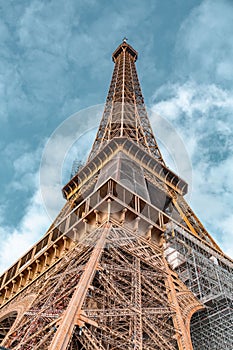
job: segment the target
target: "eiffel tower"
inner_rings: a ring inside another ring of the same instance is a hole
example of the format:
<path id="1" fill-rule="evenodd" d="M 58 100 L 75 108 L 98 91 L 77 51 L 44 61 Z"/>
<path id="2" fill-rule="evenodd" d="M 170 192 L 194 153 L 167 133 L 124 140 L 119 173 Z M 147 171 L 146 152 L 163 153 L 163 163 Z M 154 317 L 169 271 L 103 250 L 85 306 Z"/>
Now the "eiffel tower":
<path id="1" fill-rule="evenodd" d="M 115 66 L 100 126 L 87 162 L 70 180 L 63 188 L 63 194 L 67 201 L 63 209 L 45 235 L 22 257 L 0 277 L 0 348 L 15 350 L 87 350 L 91 349 L 106 350 L 135 349 L 190 350 L 233 349 L 232 314 L 232 262 L 222 251 L 207 231 L 184 199 L 188 185 L 166 166 L 154 136 L 147 114 L 135 66 L 138 54 L 124 39 L 112 55 Z"/>

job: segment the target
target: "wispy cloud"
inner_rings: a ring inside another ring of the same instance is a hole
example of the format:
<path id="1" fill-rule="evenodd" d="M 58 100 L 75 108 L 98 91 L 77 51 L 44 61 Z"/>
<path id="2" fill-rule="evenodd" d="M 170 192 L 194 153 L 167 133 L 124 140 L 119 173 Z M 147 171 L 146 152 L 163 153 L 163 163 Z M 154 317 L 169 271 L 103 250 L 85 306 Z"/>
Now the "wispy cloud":
<path id="1" fill-rule="evenodd" d="M 226 0 L 204 0 L 200 5 L 193 9 L 182 25 L 179 32 L 176 45 L 176 69 L 180 75 L 192 77 L 200 82 L 214 82 L 228 87 L 232 87 L 232 83 L 233 67 L 232 63 L 233 55 L 233 43 L 231 39 L 233 35 L 233 5 L 232 1 Z"/>
<path id="2" fill-rule="evenodd" d="M 170 120 L 183 139 L 186 148 L 192 162 L 193 170 L 193 186 L 191 204 L 201 219 L 226 253 L 233 255 L 233 238 L 232 221 L 233 205 L 231 200 L 233 193 L 232 183 L 233 173 L 233 134 L 232 125 L 233 103 L 232 69 L 233 55 L 233 44 L 231 39 L 233 35 L 233 5 L 231 1 L 205 0 L 195 7 L 181 25 L 176 40 L 172 81 L 160 87 L 154 95 L 154 103 L 153 110 Z"/>
<path id="3" fill-rule="evenodd" d="M 50 220 L 44 208 L 38 185 L 39 185 L 38 162 L 41 156 L 41 149 L 40 147 L 34 151 L 29 151 L 26 143 L 17 142 L 14 144 L 10 144 L 4 151 L 7 156 L 12 163 L 12 167 L 13 175 L 7 186 L 9 189 L 6 203 L 0 207 L 1 218 L 0 225 L 1 246 L 0 259 L 0 272 L 2 272 L 26 251 L 45 231 L 49 225 Z M 18 208 L 24 213 L 21 220 L 16 225 L 12 223 L 11 217 L 16 209 Z M 12 191 L 14 194 L 14 200 L 11 199 Z M 20 202 L 20 197 L 23 202 Z"/>
<path id="4" fill-rule="evenodd" d="M 180 134 L 184 141 L 185 146 L 192 162 L 193 180 L 193 187 L 191 203 L 203 222 L 205 223 L 227 253 L 233 254 L 233 231 L 228 224 L 232 219 L 233 205 L 231 199 L 233 195 L 232 181 L 233 175 L 233 131 L 231 127 L 233 110 L 233 95 L 231 91 L 224 90 L 212 84 L 210 85 L 199 84 L 192 81 L 181 84 L 170 84 L 162 87 L 155 93 L 154 97 L 157 102 L 152 108 L 158 113 L 171 120 L 176 130 Z"/>
<path id="5" fill-rule="evenodd" d="M 26 252 L 34 242 L 40 238 L 46 231 L 50 223 L 50 220 L 45 211 L 43 207 L 42 202 L 39 191 L 34 193 L 34 194 L 29 203 L 27 208 L 26 213 L 22 220 L 16 228 L 12 230 L 12 227 L 0 225 L 0 234 L 3 239 L 2 239 L 0 255 L 0 273 L 10 266 L 18 258 Z"/>

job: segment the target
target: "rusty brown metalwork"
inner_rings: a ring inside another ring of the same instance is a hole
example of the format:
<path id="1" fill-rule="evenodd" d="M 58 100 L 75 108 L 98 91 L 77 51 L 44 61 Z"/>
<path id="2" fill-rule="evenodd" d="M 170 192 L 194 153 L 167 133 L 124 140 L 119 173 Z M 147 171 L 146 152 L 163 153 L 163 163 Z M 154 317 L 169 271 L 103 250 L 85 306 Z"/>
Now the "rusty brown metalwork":
<path id="1" fill-rule="evenodd" d="M 201 350 L 217 349 L 214 344 L 220 344 L 219 349 L 231 349 L 232 339 L 229 329 L 232 315 L 230 309 L 232 294 L 232 261 L 224 254 L 182 197 L 187 193 L 187 183 L 165 166 L 149 123 L 135 67 L 137 52 L 124 40 L 113 53 L 114 71 L 100 127 L 87 163 L 62 189 L 67 203 L 47 232 L 32 248 L 0 277 L 0 345 L 12 350 L 83 350 L 87 349 L 110 350 L 127 349 L 144 350 Z M 204 331 L 213 336 L 203 340 Z"/>

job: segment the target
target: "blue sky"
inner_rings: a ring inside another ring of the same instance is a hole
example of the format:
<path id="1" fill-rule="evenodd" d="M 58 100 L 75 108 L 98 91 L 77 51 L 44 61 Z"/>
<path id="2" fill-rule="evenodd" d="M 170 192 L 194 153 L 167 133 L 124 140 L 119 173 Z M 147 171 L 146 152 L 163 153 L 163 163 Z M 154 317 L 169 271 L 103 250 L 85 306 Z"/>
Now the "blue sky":
<path id="1" fill-rule="evenodd" d="M 53 132 L 71 115 L 88 107 L 104 103 L 110 82 L 113 66 L 110 56 L 125 35 L 130 43 L 139 53 L 137 64 L 138 73 L 147 106 L 160 115 L 171 124 L 185 144 L 192 166 L 192 182 L 189 201 L 201 220 L 227 254 L 233 255 L 233 154 L 233 131 L 232 127 L 233 111 L 233 2 L 229 0 L 175 0 L 151 1 L 127 0 L 123 1 L 67 0 L 34 0 L 8 1 L 0 0 L 0 123 L 1 178 L 0 219 L 1 249 L 0 254 L 0 270 L 5 269 L 42 235 L 51 222 L 44 207 L 40 192 L 41 186 L 41 160 L 43 151 Z M 44 171 L 51 182 L 44 184 L 50 199 L 49 205 L 53 216 L 62 204 L 61 191 L 62 183 L 58 181 L 53 165 L 59 163 L 59 146 L 70 142 L 68 135 L 53 144 L 50 153 L 50 164 Z M 85 148 L 77 157 L 82 157 L 91 143 L 95 132 L 91 131 L 86 137 L 80 138 L 80 145 Z M 68 179 L 68 170 L 72 164 L 73 151 L 66 162 L 62 182 Z M 80 131 L 85 129 L 85 119 L 81 115 L 79 122 Z M 87 127 L 96 127 L 96 120 Z M 156 135 L 156 126 L 152 119 L 152 123 Z M 53 190 L 50 183 L 54 180 Z"/>

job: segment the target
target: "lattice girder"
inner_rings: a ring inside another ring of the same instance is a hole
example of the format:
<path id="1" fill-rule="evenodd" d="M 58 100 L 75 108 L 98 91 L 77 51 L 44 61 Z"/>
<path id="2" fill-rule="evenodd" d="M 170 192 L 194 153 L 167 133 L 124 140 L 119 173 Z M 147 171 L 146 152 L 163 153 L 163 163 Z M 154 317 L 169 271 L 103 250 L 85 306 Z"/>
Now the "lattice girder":
<path id="1" fill-rule="evenodd" d="M 103 115 L 92 150 L 88 159 L 92 159 L 107 142 L 116 137 L 127 137 L 131 139 L 151 154 L 163 164 L 164 162 L 153 133 L 146 110 L 135 65 L 135 61 L 137 57 L 137 54 L 127 42 L 123 42 L 115 52 L 117 52 L 117 56 L 113 55 L 115 65 Z"/>
<path id="2" fill-rule="evenodd" d="M 73 327 L 74 334 L 69 342 L 69 350 L 74 347 L 73 343 L 78 342 L 87 348 L 94 348 L 94 342 L 101 349 L 111 348 L 118 349 L 135 346 L 135 349 L 151 349 L 156 339 L 161 349 L 178 349 L 177 340 L 177 331 L 179 336 L 182 332 L 174 327 L 173 321 L 177 311 L 171 306 L 168 296 L 171 292 L 166 281 L 168 272 L 164 267 L 164 263 L 160 248 L 125 228 L 114 225 L 109 232 L 104 245 L 102 254 L 93 278 L 85 291 L 85 295 L 81 310 L 81 316 L 77 316 L 79 320 Z M 56 268 L 51 269 L 41 281 L 38 286 L 38 296 L 13 328 L 3 343 L 7 347 L 13 350 L 22 347 L 29 350 L 50 348 L 52 340 L 59 331 L 65 311 L 70 303 L 86 265 L 95 248 L 95 240 L 91 246 L 86 246 L 84 238 L 66 257 L 66 264 L 61 260 Z M 96 239 L 98 242 L 98 236 L 103 229 L 96 228 Z M 181 289 L 185 289 L 184 285 L 180 282 Z M 29 287 L 27 294 L 31 292 Z M 80 338 L 84 334 L 84 340 Z M 190 294 L 191 299 L 194 297 Z"/>

